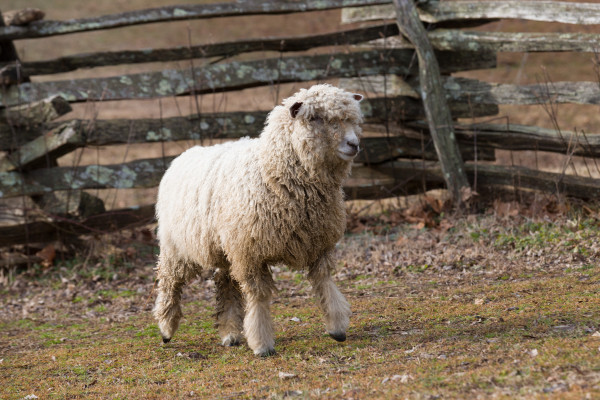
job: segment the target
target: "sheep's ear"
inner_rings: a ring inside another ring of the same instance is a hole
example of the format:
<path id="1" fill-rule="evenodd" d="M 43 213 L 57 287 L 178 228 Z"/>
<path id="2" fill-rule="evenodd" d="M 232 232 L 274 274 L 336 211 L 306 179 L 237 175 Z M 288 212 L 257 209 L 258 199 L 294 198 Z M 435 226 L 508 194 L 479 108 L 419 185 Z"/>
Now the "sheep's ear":
<path id="1" fill-rule="evenodd" d="M 363 97 L 361 94 L 353 94 L 353 98 L 357 101 L 359 102 L 362 101 Z"/>
<path id="2" fill-rule="evenodd" d="M 301 102 L 295 102 L 290 108 L 291 117 L 294 118 L 296 117 L 303 103 Z"/>

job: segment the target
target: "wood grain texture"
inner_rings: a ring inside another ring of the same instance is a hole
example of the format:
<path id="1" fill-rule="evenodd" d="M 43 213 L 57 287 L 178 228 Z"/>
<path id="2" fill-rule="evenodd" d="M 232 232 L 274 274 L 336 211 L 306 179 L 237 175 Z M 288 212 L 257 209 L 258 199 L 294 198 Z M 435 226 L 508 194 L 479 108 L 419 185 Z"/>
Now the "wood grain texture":
<path id="1" fill-rule="evenodd" d="M 460 205 L 463 201 L 463 194 L 470 191 L 469 184 L 464 169 L 462 157 L 454 134 L 452 117 L 446 100 L 446 96 L 443 86 L 438 62 L 415 8 L 412 0 L 394 0 L 399 29 L 414 46 L 418 56 L 419 68 L 420 95 L 423 102 L 431 136 L 432 136 L 440 164 L 444 174 L 444 179 L 455 203 Z"/>

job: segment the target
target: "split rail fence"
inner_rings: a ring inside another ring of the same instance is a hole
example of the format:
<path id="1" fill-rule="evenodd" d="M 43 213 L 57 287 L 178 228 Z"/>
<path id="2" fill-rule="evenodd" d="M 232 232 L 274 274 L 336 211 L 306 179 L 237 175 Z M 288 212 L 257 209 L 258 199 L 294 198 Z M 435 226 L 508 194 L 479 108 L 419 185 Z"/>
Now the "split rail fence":
<path id="1" fill-rule="evenodd" d="M 423 89 L 419 83 L 420 60 L 413 45 L 404 39 L 396 19 L 396 8 L 407 0 L 327 0 L 313 2 L 263 1 L 163 7 L 98 17 L 64 21 L 37 20 L 44 14 L 34 10 L 24 11 L 16 22 L 6 17 L 7 26 L 0 26 L 0 203 L 29 198 L 44 215 L 0 227 L 0 247 L 17 244 L 43 242 L 120 229 L 153 221 L 153 205 L 106 211 L 104 204 L 89 190 L 156 187 L 171 158 L 161 157 L 108 165 L 58 166 L 57 158 L 83 147 L 212 139 L 235 139 L 260 133 L 268 111 L 246 111 L 196 114 L 180 117 L 147 119 L 55 120 L 71 111 L 70 103 L 193 96 L 294 82 L 328 81 L 369 94 L 362 104 L 367 132 L 374 132 L 363 139 L 361 152 L 345 189 L 348 199 L 371 199 L 404 195 L 447 186 L 449 174 L 437 160 L 445 149 L 433 140 L 423 103 Z M 559 82 L 531 85 L 498 84 L 451 76 L 454 72 L 495 68 L 498 52 L 596 52 L 600 35 L 589 34 L 489 32 L 463 29 L 505 18 L 580 24 L 600 24 L 600 4 L 547 1 L 428 1 L 420 1 L 415 5 L 440 68 L 442 88 L 453 120 L 450 130 L 451 146 L 457 143 L 460 154 L 455 166 L 466 178 L 468 186 L 483 195 L 503 187 L 550 192 L 591 200 L 600 196 L 600 179 L 494 164 L 496 150 L 539 150 L 592 158 L 600 157 L 600 136 L 502 123 L 459 124 L 456 120 L 498 115 L 499 105 L 559 103 L 600 104 L 599 82 Z M 298 13 L 341 8 L 343 21 L 360 26 L 332 33 L 291 37 L 275 37 L 174 48 L 65 55 L 58 58 L 32 62 L 20 62 L 13 41 L 158 22 L 238 16 Z M 203 67 L 70 80 L 48 80 L 48 75 L 104 66 L 212 58 L 217 57 L 223 60 Z M 344 51 L 325 53 L 314 49 L 344 45 Z M 251 56 L 266 51 L 280 52 L 268 59 Z M 249 52 L 244 61 L 229 58 Z M 29 78 L 41 75 L 47 75 L 43 82 Z"/>

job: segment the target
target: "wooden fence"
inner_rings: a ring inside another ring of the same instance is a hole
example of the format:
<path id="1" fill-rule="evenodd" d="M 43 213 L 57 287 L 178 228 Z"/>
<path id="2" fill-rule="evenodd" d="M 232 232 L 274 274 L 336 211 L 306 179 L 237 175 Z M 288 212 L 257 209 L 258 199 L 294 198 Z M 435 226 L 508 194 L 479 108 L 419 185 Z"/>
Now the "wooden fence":
<path id="1" fill-rule="evenodd" d="M 317 2 L 265 1 L 165 7 L 70 21 L 36 21 L 23 25 L 0 26 L 0 202 L 34 204 L 37 211 L 14 225 L 0 226 L 0 246 L 65 239 L 84 234 L 105 232 L 152 221 L 153 205 L 106 211 L 103 203 L 88 192 L 92 189 L 156 187 L 171 158 L 163 157 L 106 165 L 59 166 L 56 159 L 81 147 L 187 140 L 228 139 L 258 135 L 264 123 L 267 111 L 246 111 L 196 114 L 170 118 L 54 121 L 70 111 L 72 103 L 115 100 L 119 101 L 217 93 L 292 82 L 335 80 L 345 88 L 370 93 L 362 103 L 367 131 L 374 132 L 363 139 L 364 149 L 344 190 L 350 199 L 370 199 L 409 194 L 448 185 L 448 174 L 436 160 L 444 149 L 436 148 L 424 110 L 418 76 L 420 67 L 413 45 L 400 35 L 392 0 L 325 0 Z M 455 72 L 495 67 L 497 52 L 521 52 L 554 51 L 595 52 L 599 34 L 517 33 L 466 31 L 461 28 L 481 25 L 500 18 L 515 18 L 574 24 L 600 24 L 600 4 L 545 1 L 472 1 L 440 2 L 431 0 L 417 2 L 419 16 L 427 30 L 427 40 L 433 46 L 447 103 L 454 122 L 449 129 L 460 149 L 458 167 L 472 188 L 484 194 L 505 186 L 553 192 L 583 198 L 596 198 L 600 193 L 600 180 L 494 164 L 495 150 L 540 150 L 586 157 L 599 157 L 600 136 L 508 124 L 457 124 L 456 119 L 498 115 L 498 105 L 559 103 L 600 104 L 599 82 L 557 82 L 532 85 L 498 84 L 450 76 Z M 284 36 L 165 49 L 121 51 L 70 55 L 48 60 L 21 63 L 12 41 L 157 22 L 238 16 L 296 13 L 341 8 L 344 22 L 362 22 L 361 27 L 325 34 L 292 37 Z M 57 74 L 84 68 L 217 57 L 224 60 L 200 68 L 178 69 L 81 79 L 30 81 L 31 76 Z M 265 59 L 251 55 L 267 50 L 281 52 L 278 56 Z M 319 47 L 348 46 L 344 52 L 324 53 Z M 51 205 L 57 201 L 67 204 L 61 212 Z M 244 61 L 227 61 L 232 57 L 245 53 Z M 42 14 L 30 13 L 35 20 Z"/>

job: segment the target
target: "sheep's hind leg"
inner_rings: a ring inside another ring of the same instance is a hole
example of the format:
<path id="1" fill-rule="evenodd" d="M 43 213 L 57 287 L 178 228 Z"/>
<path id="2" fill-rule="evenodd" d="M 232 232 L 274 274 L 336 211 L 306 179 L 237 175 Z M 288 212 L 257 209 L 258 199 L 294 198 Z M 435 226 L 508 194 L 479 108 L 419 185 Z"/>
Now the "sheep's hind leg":
<path id="1" fill-rule="evenodd" d="M 153 312 L 158 324 L 162 337 L 164 343 L 168 343 L 179 327 L 179 323 L 182 316 L 181 305 L 181 299 L 182 289 L 186 281 L 186 276 L 185 272 L 186 268 L 185 262 L 181 261 L 161 255 L 158 262 L 158 270 L 157 274 L 158 284 L 158 294 Z"/>
<path id="2" fill-rule="evenodd" d="M 264 266 L 257 274 L 250 277 L 246 276 L 239 279 L 246 304 L 246 312 L 244 320 L 244 332 L 249 346 L 255 354 L 263 357 L 275 355 L 273 331 L 273 325 L 270 313 L 270 301 L 272 296 L 272 292 L 275 287 L 269 268 Z"/>
<path id="3" fill-rule="evenodd" d="M 215 276 L 217 309 L 216 308 L 217 325 L 223 346 L 236 346 L 240 344 L 242 336 L 244 313 L 244 306 L 243 297 L 238 283 L 232 279 L 228 269 L 220 268 Z"/>
<path id="4" fill-rule="evenodd" d="M 346 340 L 346 332 L 349 325 L 349 318 L 351 314 L 350 305 L 334 283 L 331 277 L 332 263 L 331 256 L 327 255 L 309 270 L 308 278 L 312 285 L 314 293 L 325 316 L 326 328 L 330 336 L 337 341 L 342 342 Z"/>

